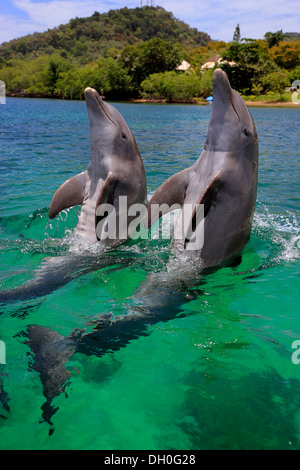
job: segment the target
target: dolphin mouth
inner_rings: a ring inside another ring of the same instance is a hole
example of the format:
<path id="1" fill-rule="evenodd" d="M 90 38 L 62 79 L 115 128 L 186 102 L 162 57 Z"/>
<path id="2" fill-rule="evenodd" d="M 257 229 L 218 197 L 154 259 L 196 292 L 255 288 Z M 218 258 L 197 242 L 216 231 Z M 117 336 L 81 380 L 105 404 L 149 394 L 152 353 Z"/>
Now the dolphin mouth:
<path id="1" fill-rule="evenodd" d="M 215 70 L 213 77 L 213 92 L 214 100 L 217 105 L 223 103 L 229 102 L 229 103 L 237 116 L 239 121 L 241 120 L 239 113 L 236 106 L 234 102 L 234 98 L 233 94 L 234 90 L 232 89 L 228 78 L 226 73 L 221 69 L 219 68 Z"/>
<path id="2" fill-rule="evenodd" d="M 110 115 L 109 111 L 108 106 L 103 100 L 100 96 L 96 90 L 90 87 L 87 87 L 84 92 L 86 103 L 87 101 L 87 107 L 91 109 L 96 112 L 100 110 L 101 114 L 103 114 L 113 123 L 116 128 L 118 126 L 117 125 L 114 121 Z"/>

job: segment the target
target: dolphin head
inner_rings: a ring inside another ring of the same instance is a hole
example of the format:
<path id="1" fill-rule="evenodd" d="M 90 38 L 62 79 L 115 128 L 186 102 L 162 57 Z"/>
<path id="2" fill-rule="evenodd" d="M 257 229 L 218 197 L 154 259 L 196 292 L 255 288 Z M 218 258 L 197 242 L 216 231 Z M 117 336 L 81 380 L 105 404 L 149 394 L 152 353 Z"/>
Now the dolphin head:
<path id="1" fill-rule="evenodd" d="M 230 152 L 231 156 L 235 156 L 241 158 L 245 156 L 253 160 L 257 159 L 257 135 L 254 123 L 251 115 L 244 101 L 236 91 L 232 89 L 226 73 L 220 69 L 216 69 L 213 76 L 213 101 L 211 119 L 209 125 L 206 143 L 205 144 L 205 150 L 219 151 L 223 152 Z"/>
<path id="2" fill-rule="evenodd" d="M 95 89 L 89 87 L 85 89 L 85 96 L 90 124 L 91 146 L 91 163 L 94 173 L 99 173 L 98 169 L 108 168 L 112 170 L 116 168 L 121 171 L 122 163 L 128 165 L 137 158 L 141 160 L 139 151 L 133 135 L 126 122 L 119 112 L 112 106 L 104 101 Z"/>

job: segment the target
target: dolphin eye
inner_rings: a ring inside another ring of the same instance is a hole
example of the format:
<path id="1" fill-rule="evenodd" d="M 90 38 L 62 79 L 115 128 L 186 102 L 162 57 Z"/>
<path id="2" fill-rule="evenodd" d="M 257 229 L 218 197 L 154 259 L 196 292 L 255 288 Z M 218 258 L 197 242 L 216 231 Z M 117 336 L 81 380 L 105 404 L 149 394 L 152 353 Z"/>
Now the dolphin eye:
<path id="1" fill-rule="evenodd" d="M 121 136 L 123 140 L 127 140 L 127 138 L 126 133 L 125 135 L 122 131 Z"/>
<path id="2" fill-rule="evenodd" d="M 246 136 L 249 136 L 249 133 L 247 129 L 245 127 L 244 131 L 243 131 Z"/>

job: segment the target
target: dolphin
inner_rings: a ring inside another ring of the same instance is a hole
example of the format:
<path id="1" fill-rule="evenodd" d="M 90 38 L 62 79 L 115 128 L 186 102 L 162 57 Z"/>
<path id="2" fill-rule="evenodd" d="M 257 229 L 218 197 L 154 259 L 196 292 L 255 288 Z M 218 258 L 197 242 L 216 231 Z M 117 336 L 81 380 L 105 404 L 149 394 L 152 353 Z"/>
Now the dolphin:
<path id="1" fill-rule="evenodd" d="M 200 268 L 212 267 L 228 261 L 239 255 L 249 240 L 256 202 L 258 171 L 258 139 L 254 122 L 246 105 L 238 93 L 231 88 L 227 75 L 220 69 L 216 69 L 213 76 L 213 97 L 212 112 L 205 144 L 201 155 L 194 164 L 167 179 L 154 193 L 149 203 L 146 224 L 149 228 L 164 214 L 176 207 L 181 206 L 180 225 L 172 242 L 174 251 L 177 256 L 183 256 L 195 261 Z M 188 207 L 191 207 L 190 217 L 184 225 L 183 221 Z M 197 209 L 204 206 L 202 217 L 197 217 Z M 198 240 L 202 239 L 202 243 L 194 243 L 199 228 Z"/>
<path id="2" fill-rule="evenodd" d="M 50 220 L 56 216 L 63 210 L 72 206 L 82 204 L 82 208 L 74 235 L 92 243 L 101 241 L 104 249 L 115 247 L 125 241 L 130 235 L 128 228 L 135 216 L 128 217 L 120 212 L 122 207 L 119 202 L 122 196 L 127 198 L 125 210 L 136 204 L 142 204 L 146 209 L 147 201 L 147 189 L 145 172 L 143 162 L 133 134 L 121 114 L 111 105 L 103 101 L 95 89 L 86 88 L 85 96 L 90 125 L 91 145 L 90 163 L 86 170 L 67 180 L 58 188 L 53 197 L 49 209 Z M 131 263 L 131 260 L 122 256 L 118 259 L 105 257 L 100 249 L 96 252 L 103 255 L 99 258 L 90 254 L 74 255 L 70 254 L 54 258 L 46 258 L 37 271 L 35 277 L 22 285 L 10 290 L 0 291 L 0 304 L 5 303 L 32 299 L 46 295 L 57 289 L 86 272 L 115 264 Z M 115 210 L 117 230 L 113 233 L 114 238 L 106 237 L 105 224 L 108 218 L 106 212 L 98 216 L 97 211 L 100 206 L 109 204 Z"/>
<path id="3" fill-rule="evenodd" d="M 113 106 L 105 102 L 93 88 L 88 87 L 84 90 L 90 124 L 91 146 L 90 162 L 87 169 L 64 182 L 57 190 L 52 199 L 49 209 L 49 218 L 51 219 L 58 215 L 63 209 L 82 204 L 81 211 L 75 233 L 84 237 L 93 242 L 100 240 L 107 246 L 115 246 L 126 239 L 125 230 L 133 219 L 127 218 L 127 226 L 117 231 L 115 240 L 105 236 L 105 227 L 103 223 L 104 215 L 97 216 L 97 209 L 103 204 L 109 204 L 115 208 L 118 228 L 121 215 L 119 209 L 119 200 L 121 196 L 127 197 L 128 207 L 137 204 L 147 205 L 147 189 L 145 171 L 141 156 L 134 137 L 123 117 Z"/>
<path id="4" fill-rule="evenodd" d="M 96 211 L 101 204 L 111 204 L 116 209 L 117 223 L 120 217 L 119 208 L 119 196 L 126 196 L 128 205 L 139 204 L 147 205 L 147 188 L 145 171 L 142 159 L 134 137 L 123 117 L 114 107 L 102 100 L 97 91 L 92 88 L 85 88 L 85 96 L 90 124 L 91 144 L 91 156 L 88 169 L 66 181 L 58 188 L 53 197 L 49 209 L 49 216 L 51 220 L 64 209 L 77 205 L 82 204 L 81 211 L 75 233 L 84 237 L 93 242 L 100 240 L 106 245 L 112 246 L 121 242 L 120 237 L 115 240 L 108 238 L 102 238 L 96 227 L 100 221 Z M 130 217 L 126 223 L 130 224 Z M 124 232 L 116 234 L 121 236 Z"/>

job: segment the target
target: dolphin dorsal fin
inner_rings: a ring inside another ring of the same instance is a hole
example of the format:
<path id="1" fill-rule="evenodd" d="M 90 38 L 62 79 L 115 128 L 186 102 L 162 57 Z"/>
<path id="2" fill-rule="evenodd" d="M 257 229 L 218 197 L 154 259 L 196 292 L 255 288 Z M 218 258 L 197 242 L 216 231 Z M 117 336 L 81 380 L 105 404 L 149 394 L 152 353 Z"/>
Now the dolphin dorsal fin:
<path id="1" fill-rule="evenodd" d="M 161 216 L 175 209 L 174 205 L 182 206 L 184 202 L 189 179 L 189 168 L 187 168 L 167 179 L 156 191 L 149 202 L 148 209 L 148 219 L 145 223 L 149 229 Z"/>
<path id="2" fill-rule="evenodd" d="M 67 180 L 58 188 L 53 197 L 49 209 L 49 218 L 52 219 L 57 215 L 64 209 L 77 205 L 82 204 L 83 201 L 87 175 L 87 170 Z"/>

